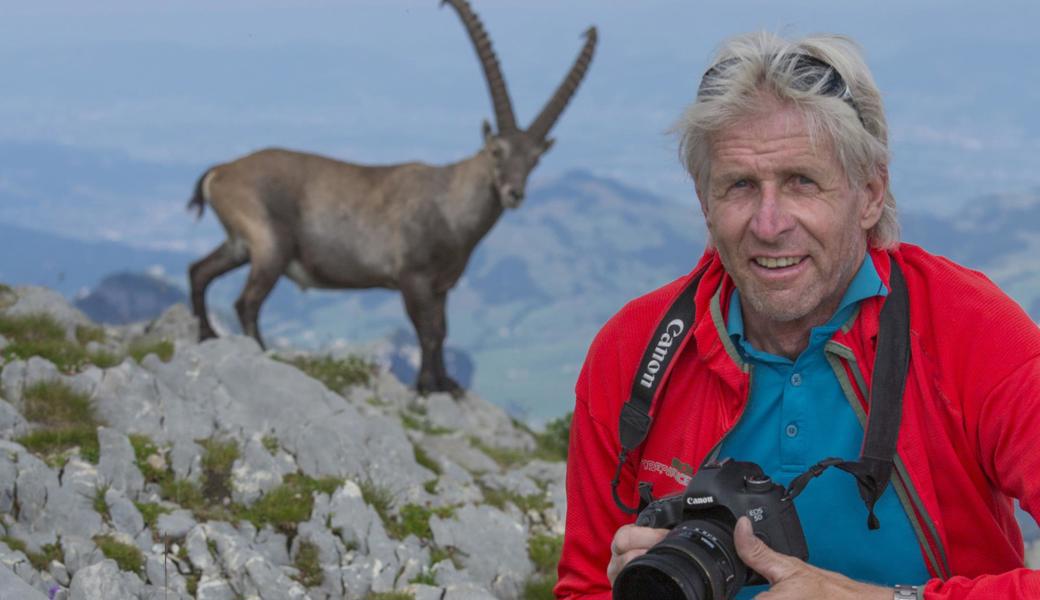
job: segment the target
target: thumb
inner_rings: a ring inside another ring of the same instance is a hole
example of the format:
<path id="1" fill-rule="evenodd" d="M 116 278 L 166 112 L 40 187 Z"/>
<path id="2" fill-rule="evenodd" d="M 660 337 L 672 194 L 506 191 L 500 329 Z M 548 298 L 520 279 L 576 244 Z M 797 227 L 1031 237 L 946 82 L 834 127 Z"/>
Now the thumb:
<path id="1" fill-rule="evenodd" d="M 738 519 L 734 533 L 734 541 L 737 554 L 746 565 L 767 579 L 771 585 L 789 576 L 795 567 L 791 562 L 791 558 L 777 552 L 770 548 L 759 538 L 754 535 L 750 520 L 743 516 Z"/>

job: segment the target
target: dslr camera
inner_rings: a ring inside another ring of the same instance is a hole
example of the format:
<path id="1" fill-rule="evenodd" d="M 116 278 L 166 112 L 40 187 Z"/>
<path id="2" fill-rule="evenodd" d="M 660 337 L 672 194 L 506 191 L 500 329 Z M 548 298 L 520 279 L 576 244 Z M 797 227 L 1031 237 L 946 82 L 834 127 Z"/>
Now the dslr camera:
<path id="1" fill-rule="evenodd" d="M 747 567 L 738 557 L 733 540 L 734 528 L 739 515 L 747 516 L 751 521 L 755 535 L 776 551 L 806 560 L 808 556 L 807 544 L 793 501 L 787 497 L 784 487 L 773 482 L 756 463 L 725 460 L 720 463 L 706 464 L 694 475 L 683 493 L 650 501 L 637 517 L 636 526 L 672 529 L 661 542 L 627 564 L 615 579 L 612 600 L 731 600 L 743 586 L 768 583 L 763 577 Z"/>

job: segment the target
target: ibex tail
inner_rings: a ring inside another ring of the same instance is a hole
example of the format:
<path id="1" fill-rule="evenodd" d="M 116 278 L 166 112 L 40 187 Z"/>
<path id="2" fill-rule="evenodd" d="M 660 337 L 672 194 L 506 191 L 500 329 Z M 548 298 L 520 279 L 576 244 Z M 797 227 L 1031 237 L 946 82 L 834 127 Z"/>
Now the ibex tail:
<path id="1" fill-rule="evenodd" d="M 197 213 L 197 219 L 201 219 L 203 214 L 206 200 L 204 190 L 204 182 L 211 172 L 212 168 L 206 170 L 200 177 L 196 184 L 193 196 L 189 201 L 186 207 L 189 211 L 194 208 Z"/>

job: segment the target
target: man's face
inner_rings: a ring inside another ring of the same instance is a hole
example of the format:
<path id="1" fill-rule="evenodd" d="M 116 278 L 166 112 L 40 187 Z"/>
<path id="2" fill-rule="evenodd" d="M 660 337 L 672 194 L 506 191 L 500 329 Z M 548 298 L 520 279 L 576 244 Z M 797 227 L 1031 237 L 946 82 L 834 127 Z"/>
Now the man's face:
<path id="1" fill-rule="evenodd" d="M 709 190 L 698 190 L 708 228 L 724 266 L 740 291 L 748 324 L 811 327 L 829 320 L 862 260 L 867 244 L 867 232 L 880 218 L 885 182 L 879 177 L 853 188 L 848 181 L 829 141 L 819 138 L 814 148 L 803 118 L 795 108 L 776 103 L 774 109 L 725 129 L 713 140 Z"/>

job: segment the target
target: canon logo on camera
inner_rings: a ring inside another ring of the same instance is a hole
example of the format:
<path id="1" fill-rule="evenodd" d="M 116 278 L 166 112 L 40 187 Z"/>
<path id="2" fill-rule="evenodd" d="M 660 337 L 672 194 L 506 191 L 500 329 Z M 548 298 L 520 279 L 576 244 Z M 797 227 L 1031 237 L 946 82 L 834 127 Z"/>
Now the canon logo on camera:
<path id="1" fill-rule="evenodd" d="M 690 497 L 686 499 L 687 503 L 691 505 L 696 505 L 711 504 L 716 502 L 713 496 L 706 496 L 704 497 L 696 497 L 698 498 Z"/>

